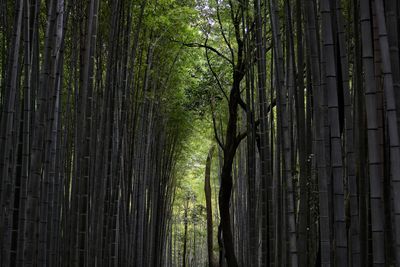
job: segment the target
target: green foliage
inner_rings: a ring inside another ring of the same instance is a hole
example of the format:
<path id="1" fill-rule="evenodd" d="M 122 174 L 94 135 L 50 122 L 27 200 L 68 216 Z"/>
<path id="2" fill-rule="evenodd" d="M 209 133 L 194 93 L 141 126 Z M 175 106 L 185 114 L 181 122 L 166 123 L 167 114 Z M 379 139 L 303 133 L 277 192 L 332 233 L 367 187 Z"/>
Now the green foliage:
<path id="1" fill-rule="evenodd" d="M 145 19 L 144 24 L 148 29 L 152 29 L 153 32 L 161 35 L 165 35 L 171 37 L 171 39 L 178 34 L 187 38 L 194 36 L 195 33 L 190 25 L 192 20 L 193 22 L 196 16 L 196 11 L 188 6 L 187 3 L 182 2 L 173 0 L 161 0 L 148 3 L 145 14 Z"/>

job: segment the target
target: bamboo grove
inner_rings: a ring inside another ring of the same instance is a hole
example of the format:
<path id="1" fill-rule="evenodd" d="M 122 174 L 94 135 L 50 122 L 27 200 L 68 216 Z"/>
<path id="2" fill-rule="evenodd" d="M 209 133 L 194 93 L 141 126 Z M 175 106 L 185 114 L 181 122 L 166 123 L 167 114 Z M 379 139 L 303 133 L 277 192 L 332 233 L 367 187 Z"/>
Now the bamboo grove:
<path id="1" fill-rule="evenodd" d="M 400 3 L 396 0 L 195 0 L 0 0 L 0 112 L 0 266 L 255 266 L 400 266 L 400 56 L 399 51 Z M 204 202 L 194 206 L 195 198 L 187 193 L 179 203 L 177 192 L 185 148 L 196 122 L 211 129 L 213 142 L 204 155 Z"/>
<path id="2" fill-rule="evenodd" d="M 172 199 L 174 162 L 184 136 L 184 129 L 174 126 L 185 122 L 176 110 L 172 110 L 166 99 L 168 91 L 182 82 L 172 71 L 178 72 L 177 54 L 179 49 L 165 43 L 162 30 L 145 21 L 145 8 L 151 4 L 146 2 L 120 1 L 23 1 L 1 1 L 1 42 L 2 46 L 1 103 L 1 233 L 1 266 L 160 266 L 169 217 Z"/>

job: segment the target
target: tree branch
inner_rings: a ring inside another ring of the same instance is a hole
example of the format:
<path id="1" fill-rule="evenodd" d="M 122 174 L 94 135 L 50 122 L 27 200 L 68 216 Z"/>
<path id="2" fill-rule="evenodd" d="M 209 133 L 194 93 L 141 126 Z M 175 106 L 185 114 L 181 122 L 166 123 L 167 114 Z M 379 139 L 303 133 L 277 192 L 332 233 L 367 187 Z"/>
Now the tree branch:
<path id="1" fill-rule="evenodd" d="M 240 97 L 239 96 L 238 103 L 243 110 L 247 112 L 247 104 L 243 101 L 244 100 Z"/>
<path id="2" fill-rule="evenodd" d="M 216 49 L 213 47 L 209 46 L 205 44 L 195 43 L 197 42 L 191 43 L 187 43 L 179 41 L 173 40 L 171 41 L 176 42 L 188 47 L 204 48 L 208 49 L 212 51 L 222 58 L 229 62 L 232 66 L 233 65 L 233 61 L 224 55 Z"/>
<path id="3" fill-rule="evenodd" d="M 218 18 L 219 27 L 224 40 L 229 49 L 231 54 L 232 62 L 234 62 L 234 52 L 228 40 L 227 39 L 223 29 L 222 23 L 219 10 L 219 5 L 218 0 L 216 0 L 217 20 Z"/>
<path id="4" fill-rule="evenodd" d="M 218 135 L 216 124 L 216 123 L 213 105 L 213 100 L 212 97 L 210 100 L 211 104 L 211 109 L 213 125 L 214 135 L 216 140 L 218 144 L 221 148 L 223 150 L 225 150 L 225 147 Z"/>
<path id="5" fill-rule="evenodd" d="M 246 132 L 239 133 L 236 138 L 235 146 L 237 147 L 243 139 L 247 137 L 248 131 L 244 131 Z M 274 99 L 268 107 L 266 111 L 266 113 L 268 113 L 270 112 L 272 108 L 276 106 L 276 99 Z M 256 120 L 254 124 L 254 127 L 257 128 L 260 123 L 260 120 Z"/>
<path id="6" fill-rule="evenodd" d="M 217 84 L 220 90 L 223 94 L 227 101 L 229 102 L 229 101 L 228 97 L 223 88 L 216 73 L 212 67 L 208 54 L 208 50 L 206 47 L 206 57 L 209 68 L 217 82 Z M 208 39 L 206 39 L 205 46 L 207 43 Z"/>

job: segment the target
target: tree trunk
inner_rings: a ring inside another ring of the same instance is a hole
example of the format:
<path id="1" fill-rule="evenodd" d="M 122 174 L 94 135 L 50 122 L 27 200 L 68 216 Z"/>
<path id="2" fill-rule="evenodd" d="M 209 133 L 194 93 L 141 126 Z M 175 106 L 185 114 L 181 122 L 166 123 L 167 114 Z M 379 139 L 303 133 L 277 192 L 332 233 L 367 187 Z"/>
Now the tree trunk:
<path id="1" fill-rule="evenodd" d="M 400 266 L 400 145 L 397 114 L 396 99 L 394 90 L 393 77 L 390 55 L 390 51 L 385 19 L 384 5 L 382 0 L 375 0 L 379 38 L 380 49 L 382 58 L 382 64 L 381 66 L 383 75 L 384 91 L 386 103 L 386 112 L 388 123 L 388 130 L 390 153 L 390 163 L 391 181 L 393 193 L 394 215 L 394 237 L 396 261 L 396 265 Z"/>
<path id="2" fill-rule="evenodd" d="M 205 183 L 204 188 L 206 200 L 207 220 L 207 244 L 208 258 L 209 266 L 212 267 L 216 267 L 217 265 L 214 255 L 213 248 L 213 226 L 212 209 L 211 194 L 210 177 L 211 171 L 212 155 L 215 147 L 211 147 L 209 151 L 206 162 L 205 179 Z"/>
<path id="3" fill-rule="evenodd" d="M 335 263 L 341 266 L 347 266 L 348 263 L 347 238 L 345 217 L 344 196 L 344 187 L 342 154 L 339 111 L 338 91 L 337 75 L 335 67 L 334 45 L 332 29 L 332 21 L 331 17 L 332 11 L 329 0 L 322 0 L 321 3 L 322 27 L 323 41 L 323 51 L 326 68 L 326 88 L 328 92 L 328 110 L 330 130 L 331 152 L 331 163 L 333 183 L 334 226 L 335 246 Z"/>
<path id="4" fill-rule="evenodd" d="M 331 243 L 329 226 L 331 215 L 328 200 L 328 178 L 327 165 L 325 159 L 325 143 L 323 129 L 324 131 L 324 124 L 323 120 L 325 111 L 324 112 L 323 105 L 324 101 L 322 88 L 321 87 L 321 76 L 320 63 L 317 33 L 317 25 L 315 19 L 315 8 L 313 0 L 307 0 L 306 4 L 304 9 L 307 27 L 306 26 L 307 44 L 309 52 L 312 81 L 313 103 L 313 108 L 314 128 L 316 159 L 319 194 L 319 210 L 320 248 L 321 266 L 331 266 Z"/>

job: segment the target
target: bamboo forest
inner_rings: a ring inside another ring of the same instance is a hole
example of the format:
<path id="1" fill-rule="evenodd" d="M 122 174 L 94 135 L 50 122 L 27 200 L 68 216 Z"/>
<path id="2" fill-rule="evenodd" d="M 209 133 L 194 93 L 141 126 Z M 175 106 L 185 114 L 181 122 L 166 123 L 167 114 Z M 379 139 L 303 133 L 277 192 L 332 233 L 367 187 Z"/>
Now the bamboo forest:
<path id="1" fill-rule="evenodd" d="M 0 0 L 0 267 L 129 267 L 318 267 L 400 267 L 400 0 Z"/>

